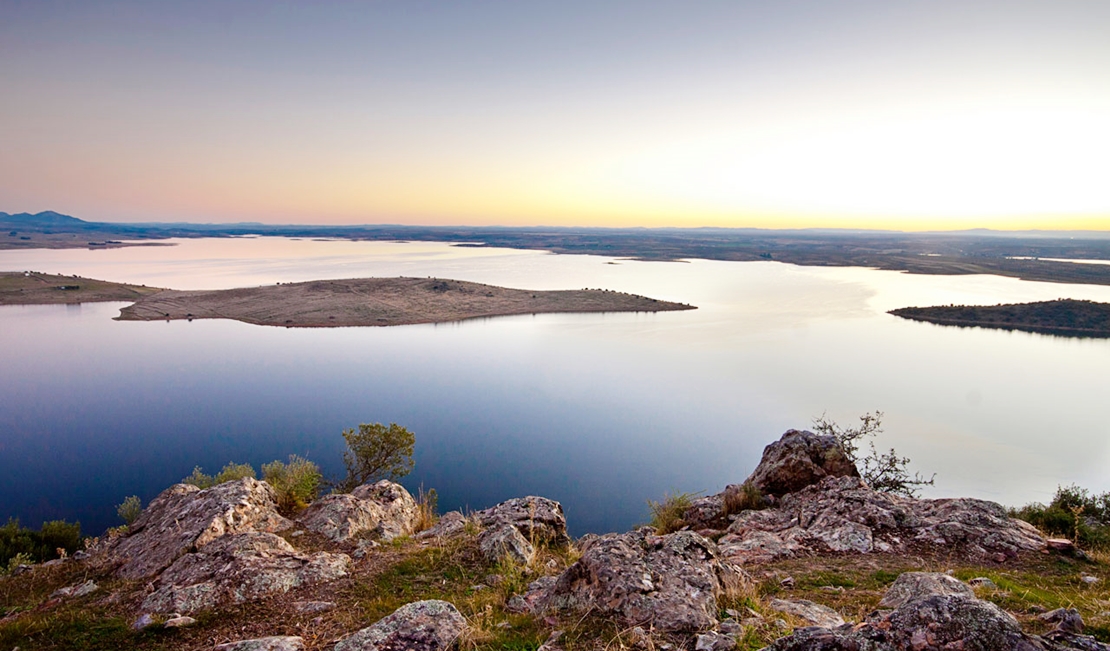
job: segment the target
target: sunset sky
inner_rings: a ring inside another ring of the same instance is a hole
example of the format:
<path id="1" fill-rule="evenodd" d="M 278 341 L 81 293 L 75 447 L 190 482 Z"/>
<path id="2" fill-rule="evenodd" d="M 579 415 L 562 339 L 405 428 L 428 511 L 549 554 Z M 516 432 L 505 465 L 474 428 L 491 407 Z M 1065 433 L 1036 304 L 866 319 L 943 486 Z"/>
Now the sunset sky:
<path id="1" fill-rule="evenodd" d="M 352 224 L 361 223 L 640 226 L 850 227 L 903 229 L 1024 228 L 1110 230 L 1110 2 L 1059 0 L 857 1 L 559 2 L 69 2 L 0 0 L 0 211 L 54 210 L 90 220 Z"/>

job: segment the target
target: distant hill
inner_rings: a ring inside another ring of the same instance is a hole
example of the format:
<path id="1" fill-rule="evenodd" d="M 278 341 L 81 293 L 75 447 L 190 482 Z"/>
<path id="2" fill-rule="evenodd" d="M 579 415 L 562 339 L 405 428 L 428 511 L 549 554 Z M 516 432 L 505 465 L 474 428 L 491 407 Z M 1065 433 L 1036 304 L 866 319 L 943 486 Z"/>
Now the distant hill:
<path id="1" fill-rule="evenodd" d="M 1018 330 L 1066 336 L 1110 338 L 1110 304 L 1082 300 L 1062 299 L 1060 300 L 1019 304 L 1003 304 L 992 306 L 979 306 L 957 305 L 902 308 L 888 313 L 904 318 L 944 325 Z"/>
<path id="2" fill-rule="evenodd" d="M 21 213 L 11 214 L 4 212 L 0 212 L 0 222 L 13 223 L 31 225 L 58 225 L 75 226 L 89 223 L 80 219 L 52 211 L 44 211 L 37 213 Z"/>

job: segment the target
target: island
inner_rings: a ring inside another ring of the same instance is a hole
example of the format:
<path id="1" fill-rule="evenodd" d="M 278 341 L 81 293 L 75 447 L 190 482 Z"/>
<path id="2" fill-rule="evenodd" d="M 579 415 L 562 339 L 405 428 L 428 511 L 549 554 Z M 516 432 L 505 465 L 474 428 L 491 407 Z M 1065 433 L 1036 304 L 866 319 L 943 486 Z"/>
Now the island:
<path id="1" fill-rule="evenodd" d="M 164 291 L 140 298 L 136 303 L 121 310 L 120 320 L 232 319 L 259 325 L 297 327 L 386 326 L 457 321 L 477 318 L 538 313 L 653 312 L 696 309 L 689 305 L 604 289 L 545 291 L 514 289 L 449 279 L 400 277 L 324 280 L 214 291 Z"/>
<path id="2" fill-rule="evenodd" d="M 144 296 L 160 292 L 161 288 L 116 283 L 80 277 L 38 273 L 30 271 L 22 272 L 0 272 L 0 305 L 31 304 L 74 304 L 86 302 L 135 301 Z"/>
<path id="3" fill-rule="evenodd" d="M 956 305 L 925 307 L 909 307 L 892 310 L 888 313 L 904 318 L 944 325 L 1017 330 L 1065 336 L 1105 338 L 1110 337 L 1110 304 L 1083 300 L 1061 299 L 1057 300 L 1019 304 L 1002 304 L 991 306 Z"/>

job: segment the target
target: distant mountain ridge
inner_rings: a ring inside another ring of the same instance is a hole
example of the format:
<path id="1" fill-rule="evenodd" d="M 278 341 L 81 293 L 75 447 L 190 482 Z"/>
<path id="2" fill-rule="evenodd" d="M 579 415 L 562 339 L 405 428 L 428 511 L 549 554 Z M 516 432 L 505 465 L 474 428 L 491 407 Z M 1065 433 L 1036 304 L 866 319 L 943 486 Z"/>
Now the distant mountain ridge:
<path id="1" fill-rule="evenodd" d="M 4 212 L 0 212 L 0 221 L 34 224 L 51 225 L 65 224 L 65 225 L 88 224 L 84 220 L 52 211 L 44 211 L 37 213 L 28 213 L 26 212 L 11 214 Z"/>

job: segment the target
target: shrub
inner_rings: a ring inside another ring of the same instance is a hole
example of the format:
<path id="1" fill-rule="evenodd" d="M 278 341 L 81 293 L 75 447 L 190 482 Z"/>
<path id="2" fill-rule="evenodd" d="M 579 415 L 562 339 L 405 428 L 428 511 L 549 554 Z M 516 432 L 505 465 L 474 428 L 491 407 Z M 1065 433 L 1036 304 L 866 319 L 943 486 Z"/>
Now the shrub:
<path id="1" fill-rule="evenodd" d="M 757 510 L 766 507 L 761 491 L 749 481 L 737 486 L 729 486 L 724 493 L 723 500 L 723 515 L 727 516 L 747 510 Z"/>
<path id="2" fill-rule="evenodd" d="M 899 494 L 915 498 L 923 485 L 934 485 L 935 475 L 926 480 L 917 471 L 911 476 L 908 470 L 910 458 L 898 456 L 893 448 L 885 453 L 879 453 L 871 439 L 882 432 L 881 421 L 883 414 L 879 411 L 860 416 L 861 425 L 856 428 L 843 428 L 823 415 L 813 420 L 815 432 L 834 436 L 848 459 L 855 464 L 865 482 L 874 490 Z M 864 457 L 859 456 L 860 445 L 863 440 L 868 440 L 870 452 Z"/>
<path id="3" fill-rule="evenodd" d="M 127 525 L 131 525 L 141 514 L 142 510 L 141 499 L 137 496 L 133 495 L 126 498 L 122 503 L 117 506 L 117 514 Z"/>
<path id="4" fill-rule="evenodd" d="M 1110 523 L 1107 518 L 1110 514 L 1110 492 L 1092 496 L 1086 489 L 1074 486 L 1058 487 L 1053 499 L 1047 506 L 1037 503 L 1030 504 L 1020 508 L 1010 510 L 1010 515 L 1030 523 L 1050 535 L 1062 536 L 1072 539 L 1078 546 L 1090 549 L 1110 549 Z"/>
<path id="5" fill-rule="evenodd" d="M 664 494 L 664 499 L 660 502 L 648 500 L 648 504 L 651 515 L 651 526 L 655 528 L 659 534 L 667 534 L 678 530 L 686 525 L 684 518 L 686 512 L 690 507 L 695 496 L 693 493 Z"/>
<path id="6" fill-rule="evenodd" d="M 248 464 L 238 464 L 230 462 L 214 477 L 203 473 L 201 466 L 196 466 L 191 474 L 182 480 L 181 483 L 190 484 L 202 489 L 206 489 L 216 485 L 245 478 L 255 478 L 256 474 L 252 466 Z"/>
<path id="7" fill-rule="evenodd" d="M 378 422 L 372 424 L 360 424 L 357 429 L 346 429 L 342 433 L 347 445 L 343 457 L 347 472 L 347 478 L 338 485 L 341 490 L 349 491 L 360 485 L 376 479 L 395 479 L 405 476 L 412 470 L 414 463 L 412 459 L 415 440 L 415 434 L 393 422 L 387 427 Z"/>
<path id="8" fill-rule="evenodd" d="M 5 567 L 11 558 L 22 555 L 34 562 L 42 562 L 70 554 L 81 548 L 80 523 L 68 523 L 62 520 L 45 522 L 39 531 L 20 526 L 18 519 L 9 519 L 6 525 L 0 528 L 0 567 Z"/>
<path id="9" fill-rule="evenodd" d="M 288 464 L 277 460 L 262 466 L 263 479 L 274 488 L 277 496 L 278 509 L 284 513 L 289 514 L 302 510 L 317 497 L 322 480 L 322 476 L 319 467 L 313 462 L 296 455 L 290 455 Z"/>

